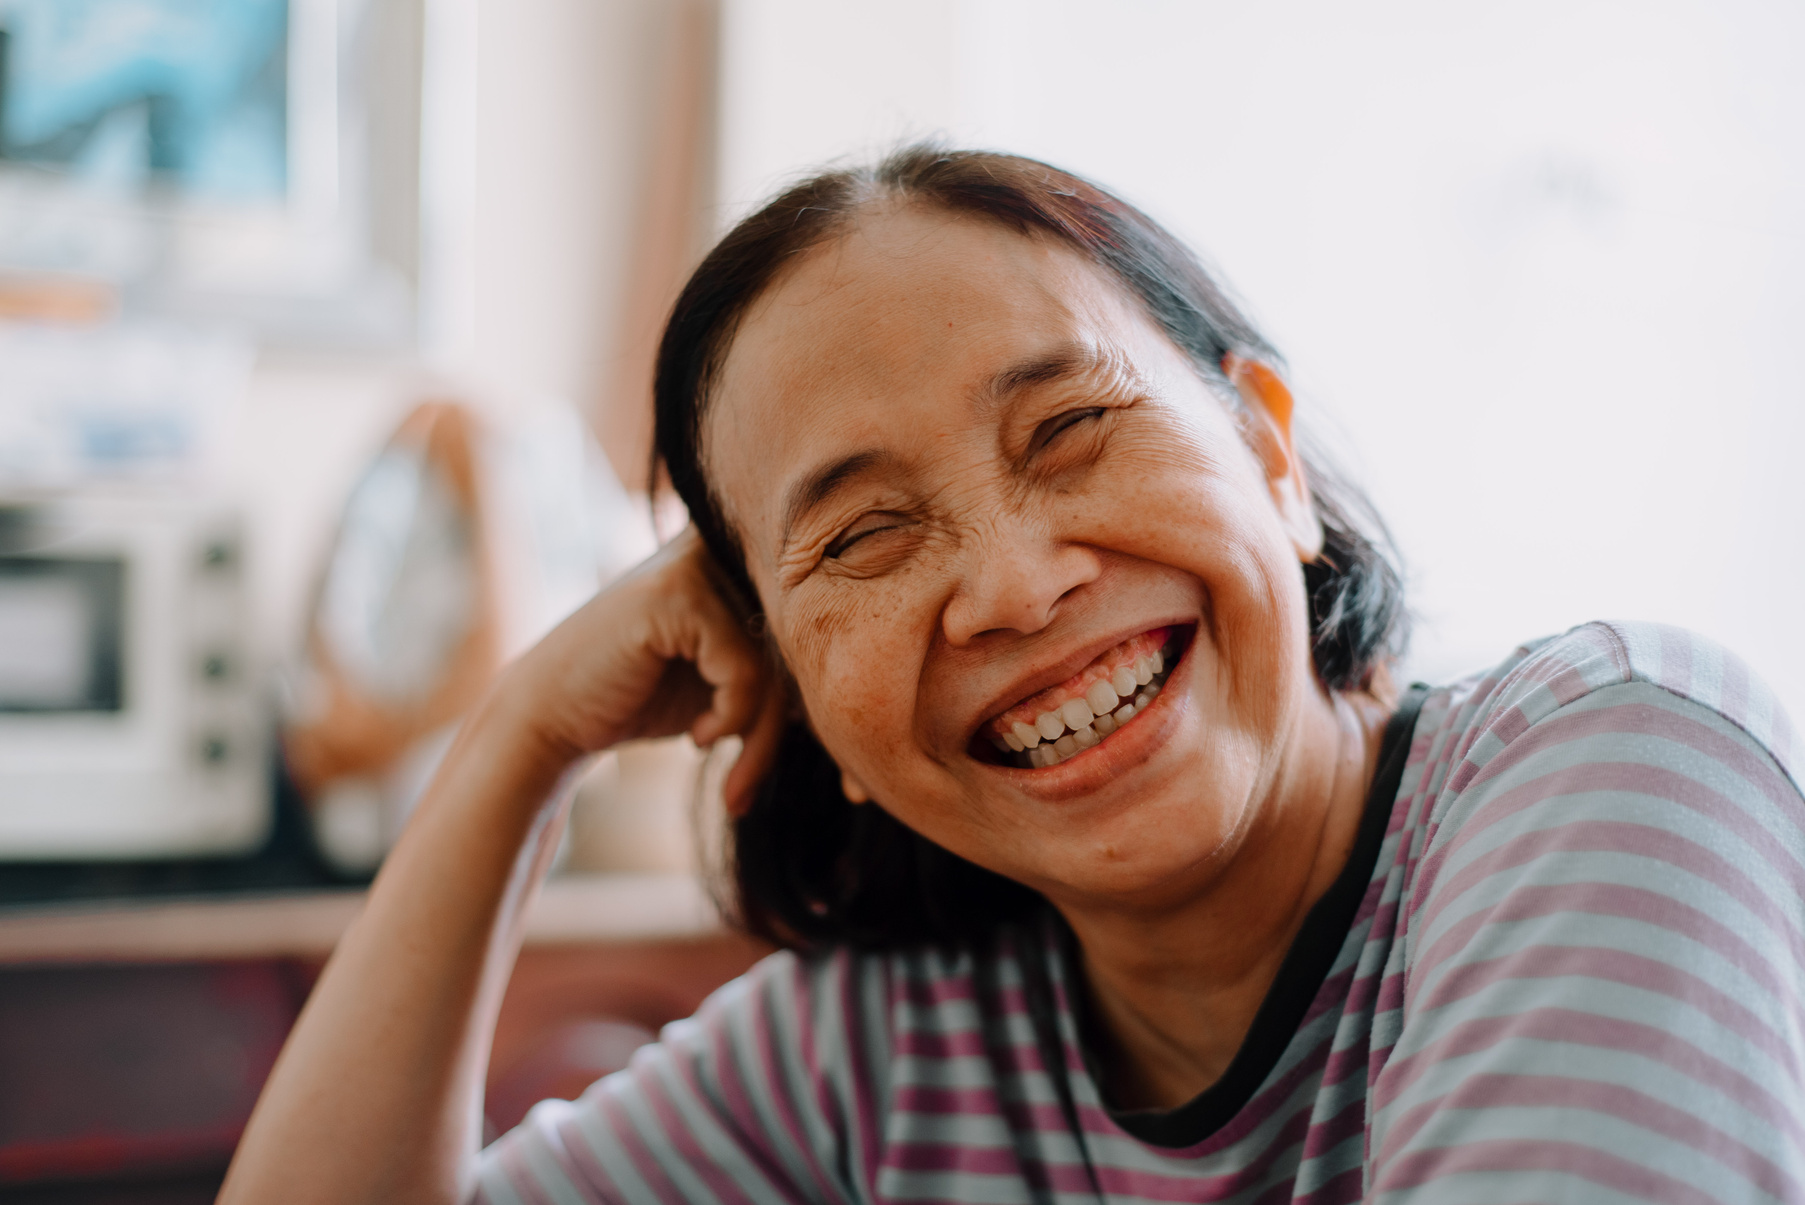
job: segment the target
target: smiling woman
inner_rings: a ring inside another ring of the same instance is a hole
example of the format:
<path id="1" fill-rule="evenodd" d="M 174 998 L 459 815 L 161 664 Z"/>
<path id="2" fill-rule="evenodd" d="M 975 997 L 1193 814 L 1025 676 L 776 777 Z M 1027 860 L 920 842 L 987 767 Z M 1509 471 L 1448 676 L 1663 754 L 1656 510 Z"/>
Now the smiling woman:
<path id="1" fill-rule="evenodd" d="M 835 173 L 803 182 L 742 223 L 701 266 L 675 307 L 661 351 L 656 392 L 659 452 L 711 553 L 749 613 L 765 598 L 809 617 L 797 640 L 826 627 L 838 638 L 809 643 L 850 668 L 835 697 L 905 721 L 922 689 L 936 693 L 938 720 L 976 683 L 995 681 L 1005 697 L 948 741 L 978 763 L 1045 769 L 1101 744 L 1063 776 L 1081 784 L 1116 780 L 1139 730 L 1112 734 L 1145 704 L 1127 689 L 1109 712 L 1083 697 L 1093 682 L 1135 665 L 1127 645 L 1169 620 L 1175 661 L 1204 615 L 1196 559 L 1242 553 L 1270 509 L 1300 529 L 1268 549 L 1267 578 L 1216 583 L 1217 618 L 1249 625 L 1236 650 L 1245 697 L 1278 682 L 1314 693 L 1300 665 L 1255 666 L 1254 653 L 1296 661 L 1273 637 L 1294 635 L 1300 600 L 1317 681 L 1332 691 L 1363 690 L 1401 648 L 1406 612 L 1387 537 L 1361 494 L 1292 440 L 1289 396 L 1269 366 L 1279 358 L 1185 248 L 1140 212 L 1082 180 L 1027 159 L 920 149 L 902 152 L 871 171 Z M 882 809 L 849 810 L 814 707 L 786 733 L 784 754 L 735 830 L 742 919 L 754 932 L 789 944 L 849 941 L 866 947 L 982 939 L 1044 907 L 1033 870 L 1045 856 L 1012 834 L 1023 868 L 1006 872 L 899 810 L 920 788 L 893 791 Z M 893 658 L 899 608 L 948 611 L 946 659 Z M 986 609 L 1050 609 L 1058 595 L 1102 576 L 1078 605 L 1118 613 L 1057 626 Z M 1137 611 L 1147 626 L 1072 665 L 1067 628 L 1134 626 Z M 1039 749 L 1036 760 L 991 757 L 976 720 Z M 746 543 L 762 518 L 776 530 L 768 593 Z M 920 665 L 950 681 L 884 682 L 871 667 Z M 785 492 L 758 488 L 786 454 L 804 466 Z M 735 496 L 777 513 L 727 516 Z M 1021 628 L 1029 638 L 1004 659 L 993 650 Z M 944 399 L 961 399 L 958 427 L 945 423 Z M 1039 840 L 1067 846 L 1075 834 L 1041 830 Z M 1060 707 L 1093 713 L 1067 729 Z M 872 632 L 854 630 L 860 616 L 882 616 Z M 982 816 L 982 791 L 958 811 Z M 853 742 L 895 751 L 914 741 Z M 1064 558 L 1059 566 L 1035 563 L 1044 549 Z M 845 350 L 799 358 L 796 348 Z M 1137 822 L 1164 823 L 1142 807 Z"/>
<path id="2" fill-rule="evenodd" d="M 694 526 L 513 666 L 460 736 L 323 977 L 259 1104 L 222 1201 L 1141 1201 L 1794 1200 L 1805 1198 L 1805 813 L 1787 721 L 1759 681 L 1723 651 L 1678 631 L 1604 622 L 1524 646 L 1498 667 L 1440 688 L 1392 685 L 1405 611 L 1381 527 L 1356 491 L 1301 445 L 1278 359 L 1182 246 L 1133 208 L 1077 177 L 1020 157 L 919 148 L 799 185 L 744 222 L 703 262 L 675 307 L 658 360 L 657 446 Z M 728 783 L 739 922 L 784 947 L 575 1102 L 549 1102 L 480 1154 L 473 1106 L 523 907 L 556 842 L 560 776 L 588 750 L 686 729 L 700 742 L 745 737 Z"/>

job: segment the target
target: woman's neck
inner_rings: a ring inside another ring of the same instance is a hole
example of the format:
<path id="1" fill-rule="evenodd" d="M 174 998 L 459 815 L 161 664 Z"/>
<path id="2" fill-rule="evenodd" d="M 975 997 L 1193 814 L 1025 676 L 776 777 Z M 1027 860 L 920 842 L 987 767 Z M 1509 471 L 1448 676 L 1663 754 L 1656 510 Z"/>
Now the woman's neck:
<path id="1" fill-rule="evenodd" d="M 1079 942 L 1103 1066 L 1104 1091 L 1112 1106 L 1125 1109 L 1175 1108 L 1218 1081 L 1239 1050 L 1282 963 L 1312 906 L 1338 878 L 1352 850 L 1391 707 L 1368 695 L 1335 696 L 1306 721 L 1300 751 L 1288 773 L 1281 773 L 1226 865 L 1192 898 L 1156 909 L 1068 906 L 1060 908 Z"/>

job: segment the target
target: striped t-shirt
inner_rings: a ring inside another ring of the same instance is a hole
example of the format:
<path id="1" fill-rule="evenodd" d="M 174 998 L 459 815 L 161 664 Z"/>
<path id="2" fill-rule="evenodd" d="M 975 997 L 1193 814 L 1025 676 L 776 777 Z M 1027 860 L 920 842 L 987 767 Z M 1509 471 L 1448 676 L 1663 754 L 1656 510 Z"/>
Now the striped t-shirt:
<path id="1" fill-rule="evenodd" d="M 545 1102 L 483 1155 L 477 1199 L 490 1202 L 1435 1202 L 1805 1202 L 1805 816 L 1794 737 L 1774 699 L 1734 656 L 1683 631 L 1640 625 L 1594 624 L 1519 651 L 1492 672 L 1422 695 L 1375 793 L 1346 873 L 1310 914 L 1229 1072 L 1201 1098 L 1168 1114 L 1112 1112 L 1090 1069 L 1074 955 L 1055 925 L 980 956 L 932 951 L 768 958 L 575 1102 Z"/>

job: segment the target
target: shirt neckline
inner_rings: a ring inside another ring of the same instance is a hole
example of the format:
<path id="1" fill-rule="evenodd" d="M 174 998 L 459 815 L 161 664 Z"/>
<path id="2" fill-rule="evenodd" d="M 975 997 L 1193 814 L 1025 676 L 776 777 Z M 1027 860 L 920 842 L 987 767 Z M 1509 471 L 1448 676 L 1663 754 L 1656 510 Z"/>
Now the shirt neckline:
<path id="1" fill-rule="evenodd" d="M 1412 685 L 1387 723 L 1382 739 L 1376 770 L 1346 866 L 1310 910 L 1289 949 L 1239 1050 L 1219 1080 L 1187 1103 L 1170 1110 L 1117 1110 L 1104 1106 L 1112 1120 L 1130 1135 L 1150 1145 L 1168 1148 L 1191 1147 L 1208 1139 L 1242 1111 L 1271 1073 L 1298 1030 L 1348 936 L 1375 869 L 1408 760 L 1415 723 L 1430 688 L 1420 683 Z M 1090 1043 L 1081 1036 L 1093 1030 L 1083 990 L 1072 993 L 1083 1058 L 1094 1082 L 1101 1086 Z M 1080 975 L 1077 949 L 1067 949 L 1066 965 Z M 1067 943 L 1076 944 L 1067 927 L 1060 926 Z"/>

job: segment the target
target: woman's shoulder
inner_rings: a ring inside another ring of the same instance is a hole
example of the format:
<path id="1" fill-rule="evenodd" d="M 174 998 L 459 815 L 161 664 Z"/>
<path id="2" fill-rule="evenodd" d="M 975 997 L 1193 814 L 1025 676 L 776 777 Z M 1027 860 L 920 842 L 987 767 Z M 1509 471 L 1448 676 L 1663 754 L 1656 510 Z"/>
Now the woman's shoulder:
<path id="1" fill-rule="evenodd" d="M 1424 789 L 1419 796 L 1425 848 L 1411 887 L 1419 903 L 1429 891 L 1449 889 L 1451 869 L 1476 859 L 1466 880 L 1483 866 L 1511 878 L 1555 872 L 1535 865 L 1551 857 L 1661 849 L 1674 858 L 1687 846 L 1740 865 L 1764 865 L 1775 880 L 1762 886 L 1782 894 L 1805 882 L 1805 800 L 1800 787 L 1799 747 L 1785 712 L 1766 685 L 1733 653 L 1697 634 L 1654 624 L 1597 622 L 1521 647 L 1496 668 L 1431 693 L 1416 732 Z"/>
<path id="2" fill-rule="evenodd" d="M 1801 784 L 1800 743 L 1783 708 L 1770 688 L 1737 655 L 1712 640 L 1680 628 L 1650 623 L 1598 621 L 1519 646 L 1497 666 L 1431 692 L 1418 725 L 1418 739 L 1432 733 L 1446 766 L 1444 795 L 1473 786 L 1531 753 L 1576 738 L 1601 738 L 1609 746 L 1638 736 L 1665 737 L 1703 756 L 1726 753 L 1723 742 L 1741 746 L 1745 756 L 1768 762 L 1799 791 Z M 1706 729 L 1718 735 L 1719 741 L 1702 737 Z"/>
<path id="3" fill-rule="evenodd" d="M 1748 1153 L 1746 1166 L 1787 1166 L 1802 1131 L 1797 993 L 1805 956 L 1798 902 L 1805 890 L 1805 814 L 1786 717 L 1760 680 L 1724 648 L 1685 631 L 1642 624 L 1594 623 L 1520 649 L 1495 669 L 1430 694 L 1412 744 L 1419 763 L 1432 754 L 1437 780 L 1412 798 L 1412 843 L 1398 861 L 1399 894 L 1387 967 L 1397 1008 L 1374 1019 L 1383 1064 L 1370 1139 L 1375 1182 L 1417 1183 L 1427 1167 L 1480 1166 L 1498 1150 L 1558 1152 L 1564 1166 L 1615 1166 L 1673 1175 L 1644 1183 L 1672 1186 L 1701 1173 L 1693 1156 L 1707 1140 Z M 1666 1198 L 1679 1190 L 1656 1187 L 1639 1195 Z"/>

